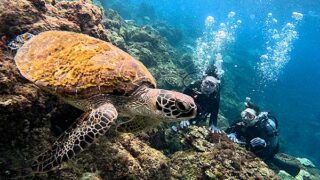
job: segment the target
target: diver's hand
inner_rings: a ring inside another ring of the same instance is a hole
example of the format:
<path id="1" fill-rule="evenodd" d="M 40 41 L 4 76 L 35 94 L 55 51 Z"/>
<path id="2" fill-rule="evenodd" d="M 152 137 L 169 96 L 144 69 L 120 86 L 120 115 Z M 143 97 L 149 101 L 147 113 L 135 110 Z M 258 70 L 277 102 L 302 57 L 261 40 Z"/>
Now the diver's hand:
<path id="1" fill-rule="evenodd" d="M 191 123 L 187 120 L 184 120 L 183 122 L 182 120 L 178 126 L 175 126 L 175 125 L 171 127 L 172 130 L 176 132 L 179 130 L 180 130 L 189 126 L 190 124 Z"/>
<path id="2" fill-rule="evenodd" d="M 250 141 L 250 143 L 253 148 L 261 146 L 264 147 L 266 147 L 267 144 L 265 140 L 259 137 L 257 137 L 253 139 Z"/>
<path id="3" fill-rule="evenodd" d="M 216 133 L 221 134 L 222 132 L 220 129 L 213 125 L 212 124 L 209 128 L 209 129 L 212 133 Z"/>
<path id="4" fill-rule="evenodd" d="M 226 136 L 232 141 L 236 143 L 238 142 L 238 140 L 236 136 L 236 133 L 231 133 Z"/>
<path id="5" fill-rule="evenodd" d="M 246 97 L 245 102 L 244 103 L 246 107 L 249 107 L 249 102 L 250 104 L 251 98 L 250 97 Z"/>
<path id="6" fill-rule="evenodd" d="M 180 124 L 180 128 L 183 128 L 181 129 L 188 127 L 190 124 L 191 123 L 187 120 L 183 120 L 185 121 L 181 121 Z"/>
<path id="7" fill-rule="evenodd" d="M 228 138 L 235 143 L 239 144 L 240 145 L 245 145 L 246 143 L 242 141 L 238 140 L 236 136 L 237 136 L 236 133 L 231 133 L 227 135 Z"/>

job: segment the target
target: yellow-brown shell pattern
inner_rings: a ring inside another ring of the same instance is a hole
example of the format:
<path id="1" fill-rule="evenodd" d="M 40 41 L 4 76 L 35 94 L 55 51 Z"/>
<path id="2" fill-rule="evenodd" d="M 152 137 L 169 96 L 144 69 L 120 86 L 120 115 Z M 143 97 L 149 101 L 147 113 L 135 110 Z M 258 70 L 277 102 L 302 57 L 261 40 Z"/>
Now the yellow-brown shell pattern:
<path id="1" fill-rule="evenodd" d="M 109 43 L 86 35 L 72 32 L 58 31 L 48 31 L 39 34 L 26 43 L 20 48 L 15 57 L 15 61 L 22 75 L 39 86 L 55 94 L 66 96 L 88 97 L 102 93 L 106 94 L 129 95 L 143 83 L 149 84 L 152 88 L 156 86 L 155 80 L 151 74 L 143 64 L 125 52 Z"/>

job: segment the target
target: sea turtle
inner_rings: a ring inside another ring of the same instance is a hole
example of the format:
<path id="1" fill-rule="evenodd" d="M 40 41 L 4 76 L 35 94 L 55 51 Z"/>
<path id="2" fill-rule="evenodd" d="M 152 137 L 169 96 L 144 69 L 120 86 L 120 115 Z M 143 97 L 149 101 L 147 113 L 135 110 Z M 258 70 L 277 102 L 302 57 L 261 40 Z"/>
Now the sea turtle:
<path id="1" fill-rule="evenodd" d="M 108 129 L 114 124 L 118 116 L 131 117 L 131 120 L 117 125 L 117 130 L 121 132 L 128 132 L 142 130 L 151 125 L 155 125 L 160 121 L 164 121 L 171 122 L 179 120 L 193 118 L 196 114 L 196 105 L 191 97 L 178 92 L 161 89 L 156 89 L 156 84 L 154 78 L 143 64 L 125 52 L 114 46 L 110 43 L 79 33 L 60 31 L 47 31 L 34 36 L 19 49 L 15 57 L 15 62 L 21 74 L 27 79 L 31 81 L 44 90 L 57 96 L 66 102 L 79 109 L 85 112 L 73 125 L 60 136 L 50 149 L 35 158 L 32 164 L 32 169 L 38 172 L 42 172 L 50 170 L 71 158 L 84 149 L 100 136 L 105 134 Z"/>

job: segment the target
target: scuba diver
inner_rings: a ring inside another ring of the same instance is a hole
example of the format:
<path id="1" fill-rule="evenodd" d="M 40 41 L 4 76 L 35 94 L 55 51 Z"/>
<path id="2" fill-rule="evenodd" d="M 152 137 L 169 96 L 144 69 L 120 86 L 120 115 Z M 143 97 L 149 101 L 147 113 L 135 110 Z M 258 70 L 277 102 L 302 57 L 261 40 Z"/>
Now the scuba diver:
<path id="1" fill-rule="evenodd" d="M 220 99 L 220 80 L 216 73 L 215 68 L 211 71 L 207 71 L 206 76 L 202 79 L 188 85 L 183 92 L 185 94 L 193 97 L 195 102 L 197 106 L 197 114 L 195 118 L 187 121 L 180 121 L 180 128 L 184 128 L 192 124 L 197 124 L 206 121 L 208 116 L 210 115 L 209 125 L 209 129 L 214 133 L 221 133 L 220 129 L 217 126 L 217 121 L 219 109 Z M 177 131 L 177 127 L 173 126 L 172 129 Z"/>
<path id="2" fill-rule="evenodd" d="M 226 130 L 227 135 L 232 141 L 241 145 L 245 147 L 254 153 L 259 157 L 265 160 L 271 159 L 279 150 L 279 144 L 278 123 L 277 119 L 268 112 L 260 112 L 259 108 L 251 102 L 250 98 L 247 97 L 245 103 L 246 109 L 241 112 L 241 121 L 233 125 Z"/>

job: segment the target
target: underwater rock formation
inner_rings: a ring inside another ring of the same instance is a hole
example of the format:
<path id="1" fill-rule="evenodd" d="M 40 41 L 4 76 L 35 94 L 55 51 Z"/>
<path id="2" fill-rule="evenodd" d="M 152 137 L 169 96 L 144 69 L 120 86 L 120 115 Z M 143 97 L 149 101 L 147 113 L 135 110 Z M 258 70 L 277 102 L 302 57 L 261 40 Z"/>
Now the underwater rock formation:
<path id="1" fill-rule="evenodd" d="M 17 35 L 27 32 L 37 34 L 40 32 L 48 30 L 60 30 L 80 32 L 105 40 L 107 39 L 106 32 L 101 23 L 102 19 L 102 13 L 100 9 L 92 4 L 85 1 L 66 2 L 66 1 L 59 2 L 53 5 L 43 0 L 21 0 L 17 1 L 5 0 L 0 0 L 0 36 L 5 35 L 12 38 Z"/>
<path id="2" fill-rule="evenodd" d="M 121 18 L 118 13 L 111 9 L 105 9 L 105 17 L 103 21 L 104 26 L 108 29 L 107 34 L 109 40 L 114 44 L 123 50 L 127 52 L 135 57 L 144 63 L 149 69 L 157 80 L 158 87 L 165 87 L 175 89 L 181 89 L 183 86 L 182 82 L 182 78 L 186 72 L 180 65 L 179 60 L 180 59 L 175 51 L 168 43 L 164 37 L 160 36 L 160 32 L 156 29 L 151 26 L 147 25 L 141 27 L 136 25 L 131 21 L 126 21 Z"/>
<path id="3" fill-rule="evenodd" d="M 173 27 L 163 22 L 160 22 L 153 25 L 152 26 L 159 32 L 161 36 L 166 38 L 168 42 L 172 45 L 177 45 L 182 41 L 183 37 L 183 35 L 181 31 L 176 28 Z"/>
<path id="4" fill-rule="evenodd" d="M 213 134 L 206 127 L 190 126 L 188 128 L 178 132 L 171 132 L 167 133 L 167 136 L 171 136 L 167 142 L 171 146 L 181 146 L 179 147 L 185 151 L 178 151 L 171 155 L 168 164 L 170 168 L 170 176 L 176 179 L 252 179 L 279 179 L 272 170 L 269 169 L 265 163 L 250 152 L 230 141 L 225 134 Z"/>
<path id="5" fill-rule="evenodd" d="M 157 65 L 162 62 L 170 62 L 170 57 L 165 57 L 164 55 L 168 54 L 169 46 L 165 42 L 164 37 L 159 36 L 156 30 L 149 26 L 144 26 L 142 27 L 138 26 L 131 22 L 127 22 L 122 19 L 117 12 L 110 9 L 106 9 L 105 12 L 105 17 L 103 23 L 108 30 L 108 36 L 111 40 L 112 43 L 126 51 L 130 53 L 142 61 L 146 66 L 151 67 Z"/>
<path id="6" fill-rule="evenodd" d="M 51 121 L 44 121 L 50 119 L 52 114 L 59 107 L 58 103 L 55 98 L 54 100 L 49 96 L 45 93 L 44 93 L 37 87 L 31 83 L 28 82 L 19 74 L 17 69 L 13 62 L 13 59 L 11 55 L 4 52 L 0 50 L 0 124 L 0 132 L 8 136 L 8 138 L 1 138 L 1 143 L 14 145 L 16 143 L 25 141 L 29 133 L 30 128 L 34 128 L 38 126 L 43 126 Z"/>
<path id="7" fill-rule="evenodd" d="M 320 179 L 320 170 L 315 167 L 311 161 L 305 158 L 296 158 L 287 154 L 281 153 L 275 155 L 275 157 L 271 162 L 272 167 L 277 171 L 278 171 L 279 176 L 289 177 L 297 179 L 312 179 L 317 180 L 315 179 Z"/>
<path id="8" fill-rule="evenodd" d="M 0 177 L 4 177 L 8 175 L 10 177 L 17 175 L 12 172 L 8 169 L 16 169 L 21 167 L 21 165 L 26 164 L 26 159 L 30 159 L 48 147 L 55 140 L 54 133 L 61 133 L 61 128 L 65 128 L 66 124 L 70 124 L 79 114 L 79 111 L 67 105 L 60 103 L 57 99 L 42 91 L 37 87 L 23 78 L 18 72 L 13 60 L 12 54 L 0 50 L 0 133 L 4 136 L 0 140 Z M 3 174 L 6 170 L 9 174 Z"/>
<path id="9" fill-rule="evenodd" d="M 105 180 L 107 177 L 119 178 L 125 178 L 150 179 L 159 177 L 159 174 L 166 174 L 168 170 L 167 162 L 168 158 L 159 151 L 149 146 L 138 138 L 131 134 L 122 134 L 115 138 L 104 138 L 99 141 L 99 145 L 95 145 L 89 148 L 90 153 L 83 154 L 79 159 L 83 160 L 85 165 L 84 168 L 89 170 L 91 168 L 96 168 L 102 178 L 103 176 Z"/>

